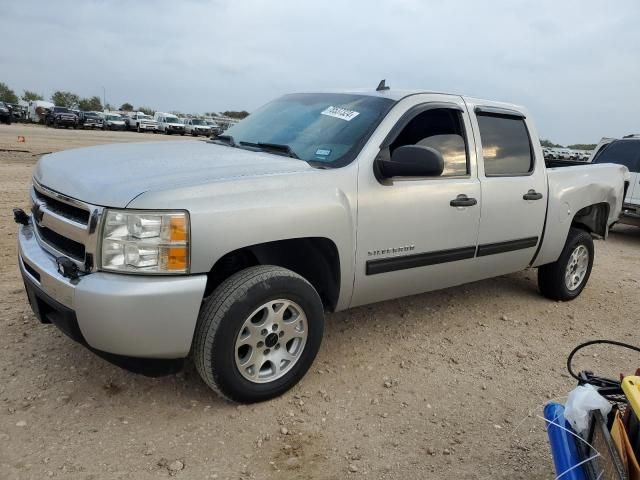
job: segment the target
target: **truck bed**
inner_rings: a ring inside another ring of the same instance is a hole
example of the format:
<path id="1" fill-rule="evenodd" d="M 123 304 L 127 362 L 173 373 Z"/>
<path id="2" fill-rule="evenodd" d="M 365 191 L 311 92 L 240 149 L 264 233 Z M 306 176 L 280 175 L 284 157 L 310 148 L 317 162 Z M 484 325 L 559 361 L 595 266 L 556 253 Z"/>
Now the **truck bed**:
<path id="1" fill-rule="evenodd" d="M 545 159 L 545 164 L 547 168 L 560 168 L 572 166 L 579 166 L 590 165 L 590 162 L 574 160 L 550 159 Z"/>

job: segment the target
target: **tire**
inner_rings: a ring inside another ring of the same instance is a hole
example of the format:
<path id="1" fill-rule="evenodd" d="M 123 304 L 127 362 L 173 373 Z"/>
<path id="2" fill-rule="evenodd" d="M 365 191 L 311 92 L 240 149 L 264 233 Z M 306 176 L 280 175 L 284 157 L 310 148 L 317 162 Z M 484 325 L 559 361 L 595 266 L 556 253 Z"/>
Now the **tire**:
<path id="1" fill-rule="evenodd" d="M 204 301 L 200 311 L 192 351 L 195 365 L 205 383 L 219 394 L 230 400 L 245 403 L 259 402 L 279 396 L 294 386 L 307 372 L 314 360 L 321 344 L 324 327 L 324 314 L 321 299 L 311 284 L 302 277 L 291 271 L 277 266 L 256 266 L 240 271 L 226 280 Z M 243 350 L 247 345 L 236 347 L 242 332 L 256 347 Z M 277 372 L 271 360 L 279 358 L 278 354 L 291 356 L 289 363 L 282 359 L 277 361 L 284 370 Z M 252 360 L 256 352 L 263 369 L 256 370 Z M 291 333 L 300 336 L 306 334 L 305 341 L 299 338 L 286 341 Z M 297 331 L 298 317 L 304 326 L 301 332 Z M 286 323 L 287 311 L 295 321 Z M 276 309 L 279 305 L 283 310 L 279 318 Z M 290 302 L 286 308 L 279 300 Z M 243 367 L 241 353 L 247 358 Z"/>
<path id="2" fill-rule="evenodd" d="M 540 291 L 544 296 L 553 300 L 569 301 L 578 297 L 588 282 L 592 268 L 594 256 L 594 244 L 590 233 L 578 228 L 571 228 L 561 255 L 556 262 L 538 267 L 538 286 Z M 566 277 L 569 269 L 573 270 L 573 274 Z M 585 252 L 589 256 L 585 259 Z"/>

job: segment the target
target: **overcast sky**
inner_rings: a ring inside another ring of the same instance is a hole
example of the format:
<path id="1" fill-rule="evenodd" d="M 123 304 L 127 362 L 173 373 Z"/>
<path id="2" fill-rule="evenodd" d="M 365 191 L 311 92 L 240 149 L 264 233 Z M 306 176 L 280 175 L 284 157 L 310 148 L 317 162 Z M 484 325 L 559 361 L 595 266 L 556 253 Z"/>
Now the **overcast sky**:
<path id="1" fill-rule="evenodd" d="M 191 112 L 252 109 L 286 92 L 345 87 L 375 87 L 382 77 L 393 88 L 415 88 L 460 93 L 526 105 L 534 115 L 541 135 L 559 143 L 596 142 L 603 136 L 616 136 L 640 131 L 640 3 L 636 0 L 610 2 L 594 1 L 429 1 L 423 0 L 351 1 L 205 0 L 155 1 L 17 1 L 0 3 L 0 79 L 20 94 L 25 88 L 49 96 L 57 89 L 71 90 L 82 96 L 102 95 L 105 86 L 107 102 L 118 106 L 125 101 L 158 109 Z"/>

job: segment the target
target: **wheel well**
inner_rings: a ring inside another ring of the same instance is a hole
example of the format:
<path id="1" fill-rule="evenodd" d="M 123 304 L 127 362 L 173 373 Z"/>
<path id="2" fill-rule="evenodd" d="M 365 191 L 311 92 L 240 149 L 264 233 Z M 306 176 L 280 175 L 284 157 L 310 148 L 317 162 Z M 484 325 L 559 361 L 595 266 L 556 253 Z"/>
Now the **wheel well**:
<path id="1" fill-rule="evenodd" d="M 263 243 L 246 247 L 227 253 L 216 262 L 208 274 L 205 296 L 209 295 L 226 279 L 237 272 L 249 267 L 259 265 L 277 265 L 291 270 L 300 275 L 310 282 L 319 294 L 326 309 L 330 311 L 334 310 L 337 304 L 340 287 L 340 263 L 337 248 L 330 239 L 318 237 L 290 239 Z"/>
<path id="2" fill-rule="evenodd" d="M 582 209 L 577 212 L 572 221 L 572 226 L 575 227 L 580 228 L 603 237 L 606 237 L 608 225 L 607 225 L 609 210 L 609 205 L 606 203 L 599 203 L 582 208 Z"/>

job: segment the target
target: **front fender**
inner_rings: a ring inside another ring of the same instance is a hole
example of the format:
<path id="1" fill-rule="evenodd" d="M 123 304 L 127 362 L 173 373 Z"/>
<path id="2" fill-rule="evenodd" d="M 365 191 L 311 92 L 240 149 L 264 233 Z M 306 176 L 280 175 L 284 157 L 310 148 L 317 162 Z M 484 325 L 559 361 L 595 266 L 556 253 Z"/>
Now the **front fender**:
<path id="1" fill-rule="evenodd" d="M 311 171 L 214 182 L 210 184 L 157 192 L 147 192 L 136 198 L 127 208 L 160 209 L 185 209 L 189 211 L 191 224 L 191 273 L 207 273 L 221 257 L 237 249 L 263 243 L 296 238 L 318 237 L 330 239 L 337 247 L 340 260 L 340 292 L 337 309 L 346 308 L 351 297 L 353 287 L 356 213 L 356 165 L 350 165 L 339 169 Z"/>

